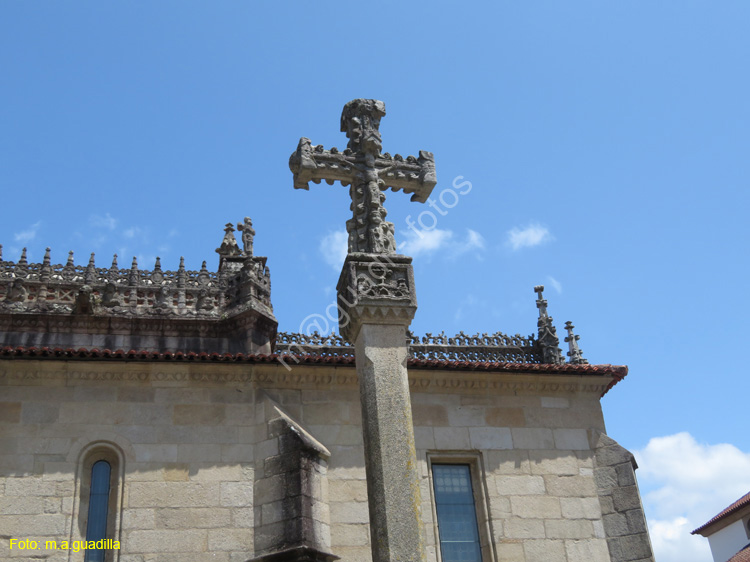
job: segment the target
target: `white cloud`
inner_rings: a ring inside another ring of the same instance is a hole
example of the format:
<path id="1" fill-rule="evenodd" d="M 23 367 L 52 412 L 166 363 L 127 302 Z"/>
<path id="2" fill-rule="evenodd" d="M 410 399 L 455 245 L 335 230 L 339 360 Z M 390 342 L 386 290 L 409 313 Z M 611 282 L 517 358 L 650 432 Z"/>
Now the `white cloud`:
<path id="1" fill-rule="evenodd" d="M 461 255 L 473 250 L 482 250 L 485 246 L 485 240 L 481 234 L 468 228 L 465 238 L 461 239 L 456 238 L 451 230 L 435 229 L 430 230 L 412 231 L 404 231 L 400 234 L 406 239 L 398 245 L 399 252 L 406 255 L 413 256 L 431 254 L 439 250 L 446 252 L 451 258 Z"/>
<path id="2" fill-rule="evenodd" d="M 479 250 L 485 248 L 485 240 L 483 236 L 479 233 L 471 229 L 467 229 L 467 236 L 464 242 L 460 243 L 459 249 L 460 249 L 462 253 L 475 249 Z"/>
<path id="3" fill-rule="evenodd" d="M 548 276 L 547 278 L 549 282 L 552 287 L 558 294 L 562 294 L 562 286 L 560 282 L 553 277 L 552 276 Z"/>
<path id="4" fill-rule="evenodd" d="M 750 453 L 746 453 L 729 444 L 708 445 L 699 443 L 688 433 L 684 432 L 664 437 L 652 438 L 644 449 L 634 452 L 639 466 L 637 473 L 641 489 L 656 559 L 662 562 L 701 562 L 711 560 L 708 542 L 704 537 L 690 535 L 691 531 L 701 525 L 750 490 Z"/>
<path id="5" fill-rule="evenodd" d="M 320 242 L 319 249 L 325 261 L 335 270 L 340 270 L 346 257 L 348 250 L 348 233 L 345 231 L 335 231 L 327 234 Z"/>
<path id="6" fill-rule="evenodd" d="M 411 231 L 404 231 L 405 240 L 399 244 L 398 249 L 400 253 L 411 256 L 416 256 L 420 254 L 428 254 L 443 248 L 451 239 L 453 235 L 452 231 L 439 229 L 436 228 L 431 230 Z"/>
<path id="7" fill-rule="evenodd" d="M 553 237 L 547 228 L 542 226 L 537 223 L 532 223 L 523 229 L 516 227 L 508 231 L 507 244 L 515 251 L 525 247 L 533 247 L 553 240 Z"/>
<path id="8" fill-rule="evenodd" d="M 139 235 L 143 234 L 143 230 L 139 227 L 130 227 L 123 232 L 124 237 L 130 239 L 134 238 Z"/>
<path id="9" fill-rule="evenodd" d="M 480 307 L 484 308 L 486 303 L 479 300 L 475 295 L 468 293 L 462 299 L 454 314 L 454 318 L 457 322 L 463 320 L 469 310 L 474 310 Z"/>
<path id="10" fill-rule="evenodd" d="M 115 230 L 117 223 L 117 219 L 113 218 L 108 212 L 104 216 L 98 215 L 91 215 L 89 221 L 91 226 L 99 228 L 105 228 L 109 230 Z"/>
<path id="11" fill-rule="evenodd" d="M 39 228 L 41 225 L 41 220 L 32 225 L 27 229 L 14 234 L 14 240 L 19 243 L 24 244 L 33 241 L 35 238 Z"/>

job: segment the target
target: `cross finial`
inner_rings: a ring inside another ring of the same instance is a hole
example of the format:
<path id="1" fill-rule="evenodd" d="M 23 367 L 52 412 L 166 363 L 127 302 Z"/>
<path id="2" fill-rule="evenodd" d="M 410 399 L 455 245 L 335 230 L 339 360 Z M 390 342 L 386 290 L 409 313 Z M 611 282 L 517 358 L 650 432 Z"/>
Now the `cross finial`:
<path id="1" fill-rule="evenodd" d="M 313 146 L 308 138 L 301 138 L 296 152 L 291 155 L 289 164 L 294 176 L 294 188 L 309 190 L 309 182 L 319 183 L 324 180 L 331 185 L 335 180 L 350 188 L 352 218 L 346 223 L 349 237 L 348 253 L 396 254 L 396 247 L 393 224 L 385 220 L 387 213 L 383 205 L 385 198 L 383 191 L 390 188 L 412 194 L 412 201 L 426 202 L 436 183 L 433 153 L 419 151 L 419 157 L 393 158 L 387 153 L 381 155 L 382 141 L 379 129 L 380 120 L 386 113 L 383 101 L 368 99 L 355 99 L 345 105 L 341 117 L 341 129 L 349 140 L 347 149 L 341 153 L 336 149 L 325 150 L 322 146 Z"/>

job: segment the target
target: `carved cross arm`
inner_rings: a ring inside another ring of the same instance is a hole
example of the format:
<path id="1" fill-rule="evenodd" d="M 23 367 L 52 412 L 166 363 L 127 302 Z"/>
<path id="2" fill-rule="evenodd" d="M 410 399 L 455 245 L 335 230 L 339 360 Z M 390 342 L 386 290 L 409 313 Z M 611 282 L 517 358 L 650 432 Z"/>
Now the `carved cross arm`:
<path id="1" fill-rule="evenodd" d="M 355 157 L 349 153 L 349 149 L 345 150 L 343 154 L 336 149 L 326 150 L 320 145 L 313 147 L 309 139 L 304 137 L 299 141 L 298 149 L 290 156 L 289 166 L 294 176 L 294 188 L 308 190 L 310 181 L 320 183 L 322 179 L 330 185 L 337 181 L 346 186 L 353 182 L 358 171 L 355 165 Z"/>
<path id="2" fill-rule="evenodd" d="M 379 156 L 376 162 L 382 189 L 390 188 L 396 191 L 402 190 L 406 193 L 412 194 L 411 201 L 426 202 L 437 182 L 433 153 L 420 150 L 418 158 L 411 156 L 404 158 L 397 154 L 392 157 L 387 153 Z"/>

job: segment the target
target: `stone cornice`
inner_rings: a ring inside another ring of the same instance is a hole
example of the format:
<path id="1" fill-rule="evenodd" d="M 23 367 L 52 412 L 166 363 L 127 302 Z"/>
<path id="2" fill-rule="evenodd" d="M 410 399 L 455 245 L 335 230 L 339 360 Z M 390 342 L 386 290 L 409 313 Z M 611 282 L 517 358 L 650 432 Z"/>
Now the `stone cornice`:
<path id="1" fill-rule="evenodd" d="M 0 361 L 0 385 L 56 385 L 80 382 L 112 382 L 126 384 L 150 383 L 155 386 L 198 385 L 252 384 L 262 388 L 313 389 L 359 388 L 355 365 L 302 364 L 290 366 L 290 371 L 279 362 L 254 364 L 207 362 L 169 362 L 81 361 L 50 358 L 19 361 Z M 586 393 L 601 395 L 617 380 L 616 376 L 599 374 L 564 373 L 548 374 L 523 372 L 522 368 L 516 371 L 485 370 L 473 371 L 442 369 L 429 369 L 409 366 L 409 381 L 412 391 L 421 392 L 476 394 L 553 394 Z"/>

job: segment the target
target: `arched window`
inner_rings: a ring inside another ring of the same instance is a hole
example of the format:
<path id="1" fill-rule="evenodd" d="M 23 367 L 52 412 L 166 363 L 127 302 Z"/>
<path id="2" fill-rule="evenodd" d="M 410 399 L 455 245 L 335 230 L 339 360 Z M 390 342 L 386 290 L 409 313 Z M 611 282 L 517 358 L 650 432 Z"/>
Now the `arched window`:
<path id="1" fill-rule="evenodd" d="M 71 554 L 70 562 L 117 562 L 120 551 L 114 546 L 115 540 L 119 542 L 124 472 L 124 455 L 119 444 L 108 441 L 97 441 L 83 446 L 78 455 L 79 469 L 77 483 L 75 514 L 70 537 L 72 541 L 105 541 L 104 545 L 110 548 L 81 550 Z"/>
<path id="2" fill-rule="evenodd" d="M 86 542 L 103 540 L 107 538 L 107 526 L 110 490 L 111 466 L 107 460 L 98 460 L 93 465 L 91 471 L 90 489 L 86 536 Z M 105 549 L 86 549 L 85 562 L 105 562 Z"/>

